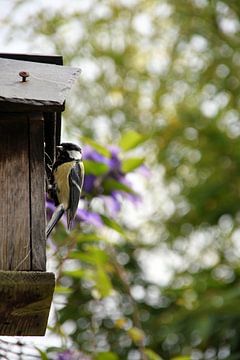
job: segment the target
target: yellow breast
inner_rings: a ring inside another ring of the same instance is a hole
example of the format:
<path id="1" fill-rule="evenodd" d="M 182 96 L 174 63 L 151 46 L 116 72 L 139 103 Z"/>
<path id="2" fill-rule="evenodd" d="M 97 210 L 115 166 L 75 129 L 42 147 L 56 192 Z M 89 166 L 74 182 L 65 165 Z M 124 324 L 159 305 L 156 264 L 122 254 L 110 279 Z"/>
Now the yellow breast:
<path id="1" fill-rule="evenodd" d="M 58 166 L 58 167 L 54 172 L 54 179 L 56 184 L 57 194 L 58 199 L 59 203 L 62 203 L 65 209 L 68 209 L 69 205 L 69 174 L 71 170 L 74 165 L 74 162 L 68 162 Z"/>

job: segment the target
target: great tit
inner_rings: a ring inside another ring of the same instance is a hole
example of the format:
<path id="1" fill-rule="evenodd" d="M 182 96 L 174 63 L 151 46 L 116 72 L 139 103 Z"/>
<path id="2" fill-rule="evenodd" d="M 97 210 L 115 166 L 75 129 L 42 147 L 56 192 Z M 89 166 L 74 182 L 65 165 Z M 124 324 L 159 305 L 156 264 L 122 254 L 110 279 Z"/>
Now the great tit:
<path id="1" fill-rule="evenodd" d="M 57 153 L 56 160 L 52 166 L 51 181 L 51 193 L 56 206 L 57 206 L 46 228 L 46 236 L 48 237 L 55 226 L 66 211 L 68 228 L 69 230 L 71 228 L 71 224 L 75 217 L 78 206 L 84 179 L 84 166 L 82 160 L 82 153 L 81 149 L 78 145 L 71 143 L 63 143 L 57 147 Z"/>

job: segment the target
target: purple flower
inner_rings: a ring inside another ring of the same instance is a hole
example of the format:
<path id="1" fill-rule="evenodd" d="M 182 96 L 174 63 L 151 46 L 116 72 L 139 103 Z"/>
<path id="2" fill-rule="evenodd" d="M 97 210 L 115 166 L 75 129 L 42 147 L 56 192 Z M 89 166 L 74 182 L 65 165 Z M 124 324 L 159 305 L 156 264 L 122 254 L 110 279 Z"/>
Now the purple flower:
<path id="1" fill-rule="evenodd" d="M 93 225 L 97 227 L 102 227 L 103 225 L 102 219 L 101 218 L 99 214 L 92 212 L 90 212 L 84 209 L 78 209 L 76 219 L 78 219 L 87 223 Z"/>
<path id="2" fill-rule="evenodd" d="M 151 176 L 151 172 L 149 168 L 145 165 L 144 164 L 140 166 L 137 170 L 137 172 L 141 175 L 146 178 L 149 178 Z"/>
<path id="3" fill-rule="evenodd" d="M 125 185 L 129 188 L 132 189 L 132 183 L 126 176 L 122 175 L 120 175 L 117 180 L 124 185 Z"/>
<path id="4" fill-rule="evenodd" d="M 120 150 L 118 146 L 114 145 L 109 145 L 108 148 L 110 152 L 112 155 L 113 156 L 118 156 L 120 152 Z"/>
<path id="5" fill-rule="evenodd" d="M 117 157 L 113 156 L 109 159 L 108 164 L 110 169 L 115 172 L 117 171 L 122 172 L 121 169 L 121 162 Z"/>
<path id="6" fill-rule="evenodd" d="M 92 359 L 83 353 L 76 350 L 69 350 L 69 349 L 57 354 L 57 360 L 90 360 Z"/>
<path id="7" fill-rule="evenodd" d="M 120 151 L 118 147 L 113 145 L 112 145 L 108 147 L 110 151 L 111 155 L 110 159 L 108 159 L 108 165 L 111 170 L 116 171 L 120 171 L 118 172 L 122 173 L 121 168 L 121 162 L 119 158 L 119 153 Z"/>
<path id="8" fill-rule="evenodd" d="M 119 212 L 121 208 L 121 205 L 119 197 L 117 192 L 112 192 L 110 196 L 107 196 L 103 195 L 102 198 L 108 210 L 108 211 L 112 217 L 116 216 Z"/>
<path id="9" fill-rule="evenodd" d="M 58 354 L 57 360 L 72 360 L 72 352 L 71 350 L 67 350 L 63 352 Z"/>
<path id="10" fill-rule="evenodd" d="M 98 163 L 102 163 L 108 165 L 109 171 L 101 176 L 96 176 L 92 174 L 89 174 L 85 176 L 84 184 L 83 188 L 86 194 L 90 194 L 94 195 L 102 193 L 103 189 L 101 186 L 102 182 L 106 177 L 113 178 L 118 181 L 121 181 L 124 176 L 121 167 L 121 161 L 119 157 L 120 150 L 116 145 L 112 145 L 108 147 L 110 153 L 110 157 L 106 157 L 99 153 L 94 149 L 91 146 L 87 145 L 84 150 L 84 159 L 94 161 Z"/>
<path id="11" fill-rule="evenodd" d="M 142 203 L 142 199 L 141 199 L 140 195 L 132 193 L 125 193 L 124 197 L 134 204 L 135 205 L 137 206 Z"/>
<path id="12" fill-rule="evenodd" d="M 85 176 L 84 181 L 83 190 L 87 193 L 92 193 L 90 192 L 94 189 L 95 179 L 96 181 L 96 176 L 95 176 L 91 174 Z"/>
<path id="13" fill-rule="evenodd" d="M 89 160 L 91 160 L 102 163 L 107 163 L 107 162 L 106 158 L 91 147 L 90 146 L 86 146 L 85 148 L 84 146 L 83 156 L 84 154 L 84 159 Z"/>
<path id="14" fill-rule="evenodd" d="M 111 145 L 112 146 L 108 146 L 111 156 L 110 157 L 106 157 L 96 151 L 89 146 L 85 146 L 83 154 L 84 154 L 84 159 L 106 164 L 110 169 L 110 173 L 112 170 L 115 174 L 116 171 L 122 173 L 121 168 L 121 162 L 119 158 L 119 154 L 120 150 L 117 146 Z"/>

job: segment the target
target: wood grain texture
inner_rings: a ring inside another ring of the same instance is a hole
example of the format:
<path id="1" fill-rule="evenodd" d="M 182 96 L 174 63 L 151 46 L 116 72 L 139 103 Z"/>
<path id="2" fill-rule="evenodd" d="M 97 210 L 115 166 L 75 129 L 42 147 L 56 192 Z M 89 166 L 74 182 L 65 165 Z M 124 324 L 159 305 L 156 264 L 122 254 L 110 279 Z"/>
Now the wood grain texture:
<path id="1" fill-rule="evenodd" d="M 7 271 L 0 271 L 0 335 L 15 336 L 41 336 L 45 334 L 46 327 L 55 284 L 54 273 L 39 272 Z"/>
<path id="2" fill-rule="evenodd" d="M 28 119 L 26 115 L 17 116 L 14 114 L 4 114 L 0 113 L 0 199 L 1 203 L 0 210 L 0 270 L 30 270 L 31 263 L 30 258 L 30 223 L 29 208 L 30 204 L 29 193 L 29 155 L 28 132 Z"/>
<path id="3" fill-rule="evenodd" d="M 44 120 L 42 115 L 38 113 L 29 114 L 29 150 L 30 172 L 30 219 L 31 231 L 30 235 L 31 239 L 31 270 L 46 271 L 46 248 L 45 225 L 45 176 L 44 153 Z"/>

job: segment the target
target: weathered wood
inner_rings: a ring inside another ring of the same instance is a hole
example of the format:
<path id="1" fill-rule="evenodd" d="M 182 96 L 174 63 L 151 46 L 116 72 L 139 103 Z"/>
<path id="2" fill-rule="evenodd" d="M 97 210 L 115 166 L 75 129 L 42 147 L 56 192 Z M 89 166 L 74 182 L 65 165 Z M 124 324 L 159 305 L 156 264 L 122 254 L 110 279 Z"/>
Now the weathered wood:
<path id="1" fill-rule="evenodd" d="M 47 152 L 54 160 L 55 156 L 55 149 L 56 145 L 60 143 L 61 133 L 61 113 L 59 110 L 64 111 L 64 103 L 61 109 L 57 108 L 51 108 L 51 112 L 44 113 L 44 119 L 46 115 L 46 120 L 44 129 L 45 135 L 45 141 Z M 59 55 L 50 55 L 30 54 L 8 53 L 0 53 L 0 58 L 4 58 L 24 61 L 28 61 L 42 63 L 61 65 L 63 65 L 63 57 Z M 27 111 L 34 111 L 34 107 L 31 109 L 29 105 L 19 104 L 5 103 L 1 105 L 0 111 L 7 111 L 5 112 L 14 111 L 22 112 Z M 55 120 L 48 123 L 48 119 L 53 119 Z M 42 106 L 44 112 L 44 106 Z"/>
<path id="2" fill-rule="evenodd" d="M 28 131 L 28 116 L 22 115 L 17 117 L 13 114 L 0 114 L 0 199 L 1 203 L 0 210 L 0 270 L 30 270 L 31 261 L 30 260 L 31 256 L 30 241 L 30 222 L 29 209 L 30 205 L 29 192 L 29 154 Z"/>
<path id="3" fill-rule="evenodd" d="M 6 271 L 0 271 L 0 334 L 10 336 L 44 336 L 47 323 L 55 282 L 53 273 L 40 272 Z"/>
<path id="4" fill-rule="evenodd" d="M 50 111 L 54 109 L 62 110 L 66 96 L 70 89 L 74 81 L 80 73 L 80 69 L 64 66 L 31 62 L 0 58 L 0 79 L 1 83 L 0 98 L 1 106 L 6 112 L 6 102 L 11 111 L 15 111 L 14 108 L 25 109 L 28 107 L 37 111 Z M 23 83 L 18 73 L 23 70 L 29 72 L 30 76 L 26 82 Z"/>
<path id="5" fill-rule="evenodd" d="M 73 82 L 81 70 L 62 66 L 62 57 L 16 54 L 0 54 L 0 195 L 1 204 L 0 213 L 0 335 L 44 335 L 54 288 L 54 275 L 46 272 L 45 205 L 45 193 L 44 142 L 49 154 L 54 161 L 56 144 L 60 143 L 61 112 L 64 110 L 65 98 Z M 19 75 L 19 71 L 27 71 L 30 75 L 24 83 Z"/>
<path id="6" fill-rule="evenodd" d="M 30 172 L 30 217 L 31 231 L 30 235 L 31 247 L 31 270 L 46 271 L 46 250 L 45 227 L 45 177 L 44 154 L 44 119 L 42 115 L 38 113 L 29 115 L 29 150 Z"/>

